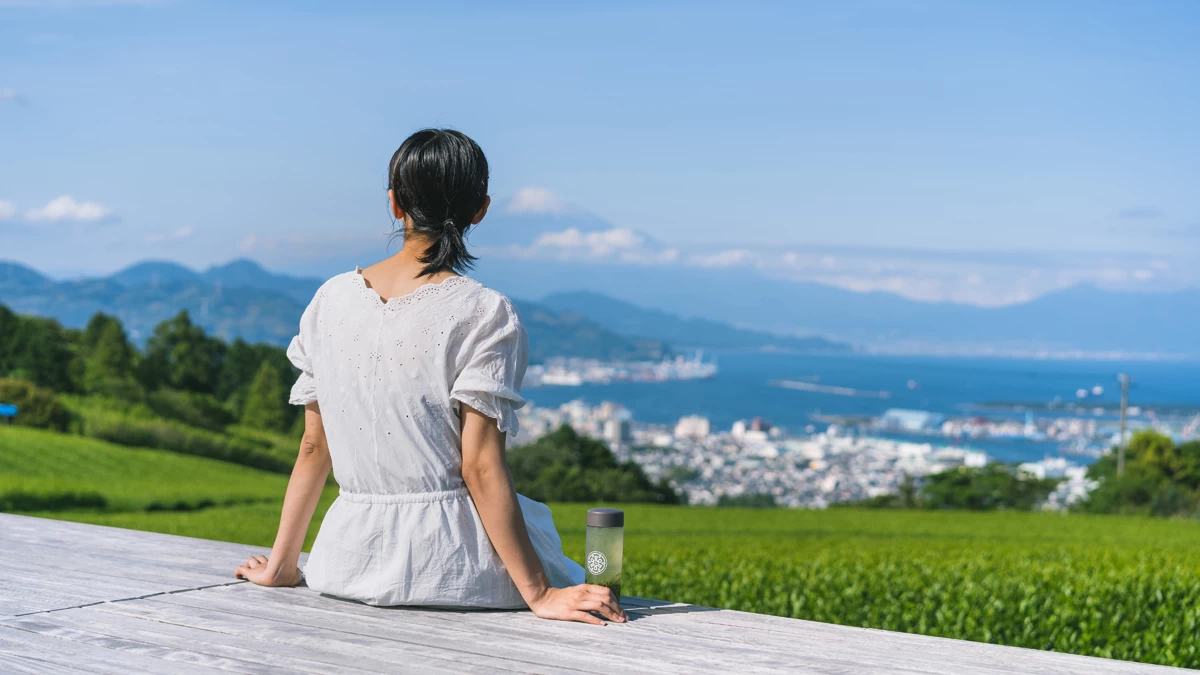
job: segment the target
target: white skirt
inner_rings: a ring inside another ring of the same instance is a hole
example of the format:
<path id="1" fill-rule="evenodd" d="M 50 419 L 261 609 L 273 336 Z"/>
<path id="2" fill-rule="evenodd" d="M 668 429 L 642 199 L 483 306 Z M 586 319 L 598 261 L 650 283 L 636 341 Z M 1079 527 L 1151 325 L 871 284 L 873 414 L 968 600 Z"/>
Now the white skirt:
<path id="1" fill-rule="evenodd" d="M 308 586 L 316 591 L 377 606 L 409 605 L 467 608 L 522 608 L 527 606 L 490 542 L 466 487 L 451 491 L 392 495 L 342 492 L 326 513 L 304 570 Z M 528 533 L 552 586 L 565 587 L 584 582 L 583 568 L 565 556 L 550 511 L 544 504 L 517 495 Z"/>

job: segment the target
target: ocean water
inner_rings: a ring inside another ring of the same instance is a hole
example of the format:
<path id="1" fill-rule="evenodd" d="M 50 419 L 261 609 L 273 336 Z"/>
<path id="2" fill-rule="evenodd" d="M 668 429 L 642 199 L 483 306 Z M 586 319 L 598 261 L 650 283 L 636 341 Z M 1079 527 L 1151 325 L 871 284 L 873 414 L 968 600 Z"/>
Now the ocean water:
<path id="1" fill-rule="evenodd" d="M 715 429 L 727 429 L 737 420 L 761 416 L 776 424 L 798 432 L 813 421 L 813 415 L 878 415 L 890 408 L 916 408 L 952 415 L 977 414 L 974 406 L 995 402 L 1048 403 L 1056 399 L 1075 403 L 1077 390 L 1103 386 L 1104 394 L 1087 397 L 1086 405 L 1114 407 L 1120 402 L 1119 372 L 1131 374 L 1130 404 L 1144 406 L 1182 406 L 1200 409 L 1200 361 L 1110 361 L 850 355 L 826 356 L 771 353 L 719 353 L 719 375 L 709 380 L 527 388 L 523 393 L 536 406 L 553 407 L 577 398 L 594 405 L 607 399 L 624 405 L 638 421 L 672 425 L 682 415 L 697 414 L 709 417 Z M 967 443 L 1005 461 L 1021 461 L 1056 454 L 1056 443 L 992 442 L 971 441 Z M 890 392 L 890 399 L 852 397 L 771 386 L 771 380 L 814 380 L 821 385 Z M 1021 413 L 989 411 L 988 416 L 1013 416 Z"/>

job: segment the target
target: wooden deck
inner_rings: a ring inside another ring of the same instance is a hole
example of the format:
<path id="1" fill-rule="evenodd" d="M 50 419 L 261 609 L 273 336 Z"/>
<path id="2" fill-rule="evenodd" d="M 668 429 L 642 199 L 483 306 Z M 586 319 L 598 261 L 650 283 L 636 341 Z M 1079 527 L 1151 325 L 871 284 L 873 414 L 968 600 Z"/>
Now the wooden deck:
<path id="1" fill-rule="evenodd" d="M 471 673 L 763 673 L 937 673 L 949 675 L 1048 673 L 1116 674 L 1186 672 L 1176 669 L 788 619 L 629 597 L 624 599 L 631 622 L 600 627 L 538 620 L 528 612 L 452 611 L 405 608 L 381 609 L 322 596 L 306 588 L 265 589 L 231 579 L 232 570 L 250 553 L 266 552 L 242 545 L 0 514 L 0 673 Z"/>

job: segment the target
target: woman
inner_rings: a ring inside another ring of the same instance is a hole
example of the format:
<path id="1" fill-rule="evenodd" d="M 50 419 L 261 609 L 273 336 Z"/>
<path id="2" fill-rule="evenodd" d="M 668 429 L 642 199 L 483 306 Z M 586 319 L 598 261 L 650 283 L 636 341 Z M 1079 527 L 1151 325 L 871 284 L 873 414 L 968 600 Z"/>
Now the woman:
<path id="1" fill-rule="evenodd" d="M 548 508 L 516 494 L 504 457 L 506 435 L 518 432 L 515 410 L 525 404 L 519 393 L 528 358 L 527 335 L 509 299 L 461 274 L 476 259 L 466 250 L 465 231 L 483 219 L 489 206 L 487 161 L 480 147 L 464 134 L 447 130 L 422 130 L 407 138 L 393 156 L 389 167 L 390 209 L 404 229 L 403 248 L 390 259 L 331 278 L 319 289 L 301 317 L 299 334 L 289 345 L 288 356 L 301 373 L 291 392 L 290 403 L 305 405 L 305 432 L 285 496 L 280 526 L 271 556 L 251 556 L 235 575 L 264 586 L 293 586 L 304 580 L 317 591 L 370 604 L 502 608 L 529 607 L 538 617 L 601 624 L 627 618 L 609 588 L 582 584 L 582 568 L 565 557 Z M 297 559 L 316 505 L 332 468 L 341 492 L 327 512 L 302 575 Z"/>

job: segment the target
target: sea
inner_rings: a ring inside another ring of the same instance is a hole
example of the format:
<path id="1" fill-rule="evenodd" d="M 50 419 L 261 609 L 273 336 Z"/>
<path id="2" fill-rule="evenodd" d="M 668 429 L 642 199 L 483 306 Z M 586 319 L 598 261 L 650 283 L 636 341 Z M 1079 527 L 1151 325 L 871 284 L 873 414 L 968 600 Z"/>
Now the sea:
<path id="1" fill-rule="evenodd" d="M 825 428 L 831 418 L 877 416 L 891 408 L 926 410 L 952 416 L 1024 417 L 1028 408 L 1037 417 L 1080 415 L 1107 421 L 1115 419 L 1120 400 L 1120 373 L 1130 375 L 1129 404 L 1143 408 L 1133 423 L 1142 423 L 1161 410 L 1185 417 L 1200 412 L 1200 361 L 1041 359 L 872 355 L 805 355 L 784 353 L 728 352 L 703 355 L 718 362 L 718 373 L 712 379 L 650 383 L 630 382 L 528 388 L 522 392 L 533 405 L 553 408 L 576 398 L 593 405 L 606 401 L 620 403 L 640 422 L 672 425 L 683 415 L 707 416 L 714 430 L 729 429 L 735 421 L 761 417 L 793 433 Z M 1056 441 L 996 440 L 965 440 L 962 446 L 983 450 L 999 461 L 1034 461 L 1062 452 Z M 857 390 L 858 396 L 784 388 L 772 383 L 787 380 Z M 953 444 L 940 437 L 926 439 L 937 444 Z M 1068 457 L 1083 464 L 1092 460 L 1079 456 Z M 878 392 L 888 392 L 888 398 L 878 398 Z"/>

